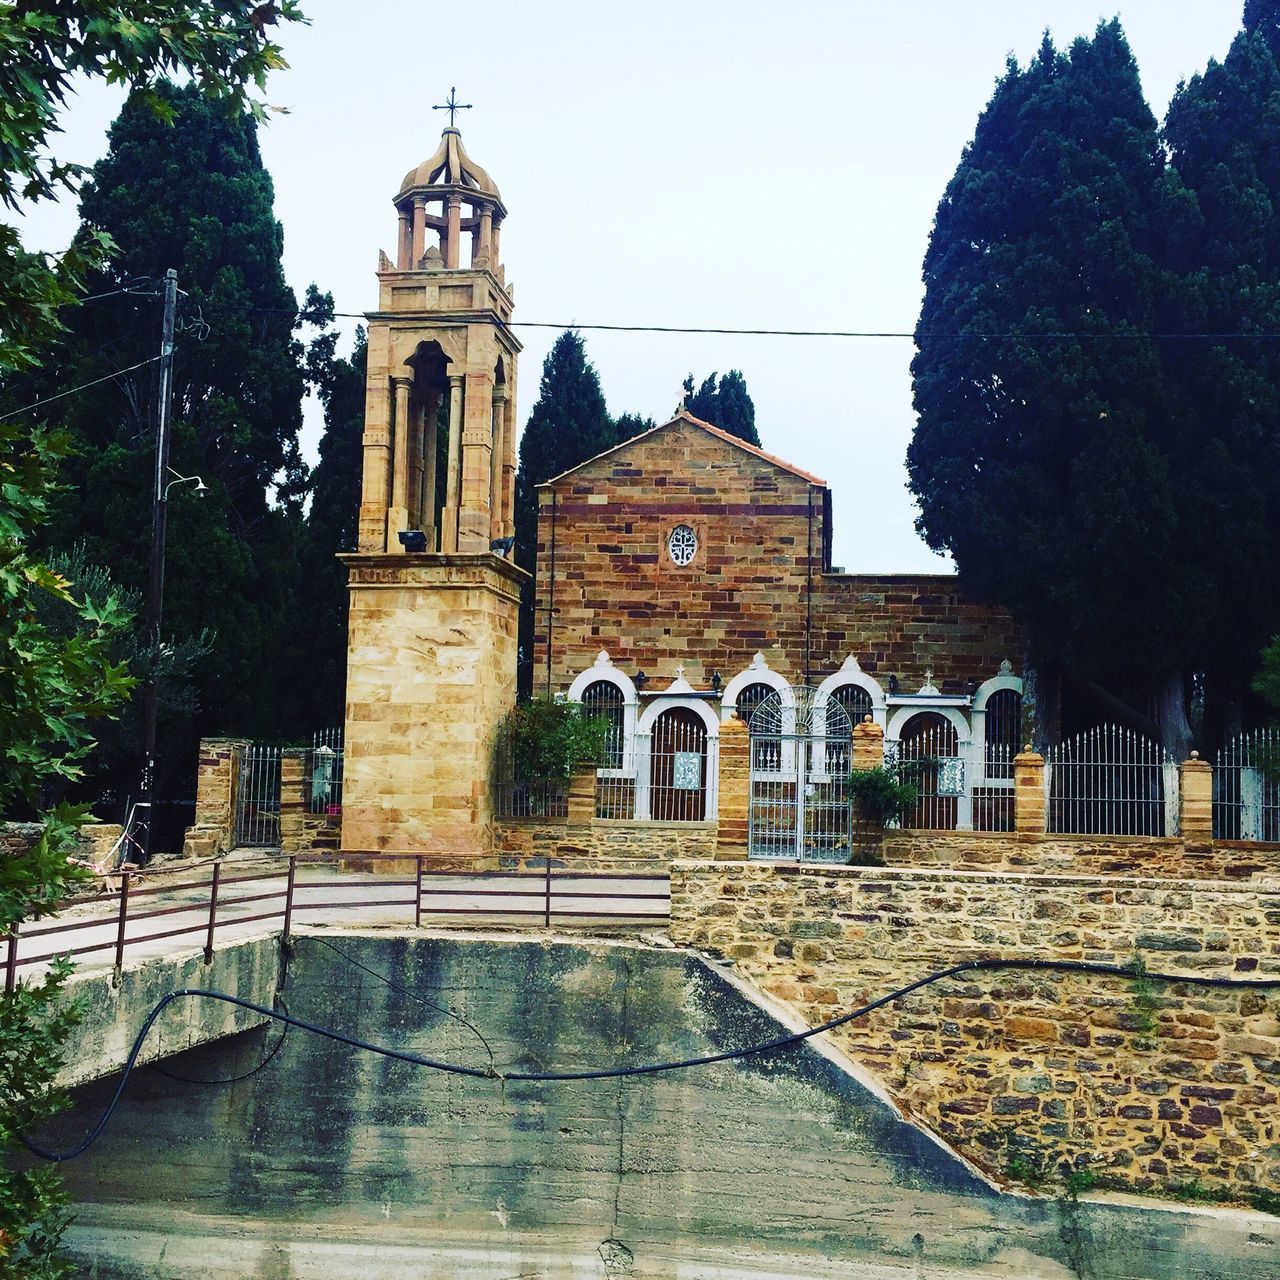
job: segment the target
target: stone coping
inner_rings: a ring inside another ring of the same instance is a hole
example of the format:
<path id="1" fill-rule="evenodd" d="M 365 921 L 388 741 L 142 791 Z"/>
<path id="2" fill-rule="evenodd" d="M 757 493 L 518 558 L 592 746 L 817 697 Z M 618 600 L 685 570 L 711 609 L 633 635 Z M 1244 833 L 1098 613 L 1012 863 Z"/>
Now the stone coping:
<path id="1" fill-rule="evenodd" d="M 1083 886 L 1100 892 L 1121 889 L 1138 889 L 1146 891 L 1208 892 L 1253 896 L 1280 895 L 1280 877 L 1260 877 L 1251 881 L 1109 876 L 1104 878 L 1084 873 L 1021 872 L 1005 869 L 991 871 L 938 868 L 880 867 L 755 860 L 675 859 L 671 865 L 672 872 L 694 872 L 701 870 L 720 876 L 746 871 L 764 871 L 788 877 L 831 877 L 862 881 L 960 883 L 985 883 L 1016 882 L 1030 886 Z"/>
<path id="2" fill-rule="evenodd" d="M 558 827 L 581 826 L 592 826 L 615 830 L 633 829 L 639 831 L 662 830 L 674 830 L 700 832 L 716 832 L 719 824 L 714 821 L 663 821 L 632 819 L 615 819 L 593 818 L 579 823 L 566 817 L 531 816 L 496 818 L 494 822 L 495 826 L 553 826 Z"/>

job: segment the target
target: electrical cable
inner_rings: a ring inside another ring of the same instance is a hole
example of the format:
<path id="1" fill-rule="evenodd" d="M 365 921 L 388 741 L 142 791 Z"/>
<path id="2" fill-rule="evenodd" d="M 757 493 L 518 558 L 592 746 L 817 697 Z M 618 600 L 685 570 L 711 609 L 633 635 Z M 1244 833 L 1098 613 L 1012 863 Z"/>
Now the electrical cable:
<path id="1" fill-rule="evenodd" d="M 962 962 L 931 974 L 814 1027 L 754 1045 L 667 1062 L 576 1071 L 502 1072 L 435 1060 L 412 1052 L 376 1044 L 213 989 L 185 988 L 172 991 L 155 1004 L 133 1042 L 114 1094 L 87 1136 L 66 1152 L 53 1152 L 21 1133 L 17 1137 L 36 1156 L 58 1164 L 80 1157 L 101 1137 L 119 1104 L 144 1043 L 153 1025 L 170 1004 L 185 998 L 207 998 L 247 1010 L 332 1041 L 391 1060 L 471 1079 L 493 1079 L 504 1083 L 556 1083 L 644 1076 L 737 1060 L 786 1049 L 855 1020 L 920 989 L 966 972 L 1013 970 L 1086 973 L 1182 985 L 1249 990 L 1280 989 L 1280 978 L 1249 980 L 1201 975 L 1185 975 L 1150 972 L 1135 966 L 1123 966 L 1084 961 L 979 959 Z"/>
<path id="2" fill-rule="evenodd" d="M 69 389 L 0 415 L 0 421 L 19 415 L 100 384 L 158 361 L 165 357 L 161 354 L 157 354 L 125 368 L 120 369 L 91 381 Z"/>
<path id="3" fill-rule="evenodd" d="M 767 328 L 556 322 L 508 319 L 500 322 L 503 327 L 636 333 L 649 333 L 873 339 L 935 339 L 998 341 L 1072 341 L 1203 340 L 1214 341 L 1236 339 L 1280 340 L 1280 332 L 1203 331 L 1191 332 L 1081 332 L 1077 331 L 1017 332 L 947 332 L 900 330 L 779 329 Z M 303 317 L 303 309 L 260 307 L 212 302 L 223 309 Z M 457 322 L 444 318 L 423 317 L 419 322 L 425 327 L 448 327 Z M 334 311 L 332 317 L 367 320 L 369 314 Z"/>
<path id="4" fill-rule="evenodd" d="M 260 1062 L 247 1071 L 232 1077 L 213 1079 L 187 1076 L 173 1071 L 155 1062 L 150 1064 L 151 1068 L 160 1075 L 178 1082 L 197 1085 L 221 1086 L 235 1084 L 248 1080 L 267 1068 L 282 1049 L 291 1029 L 290 1023 L 286 1022 L 275 1044 Z M 287 1004 L 281 996 L 276 995 L 276 1003 L 284 1009 L 285 1014 L 289 1013 Z"/>
<path id="5" fill-rule="evenodd" d="M 418 993 L 398 984 L 383 974 L 371 968 L 323 937 L 317 934 L 307 934 L 309 941 L 319 943 L 335 953 L 348 963 L 377 979 L 390 989 L 411 999 L 436 1012 L 456 1021 L 466 1028 L 478 1039 L 488 1055 L 490 1068 L 495 1069 L 495 1057 L 490 1043 L 475 1025 L 459 1013 L 436 1003 Z"/>

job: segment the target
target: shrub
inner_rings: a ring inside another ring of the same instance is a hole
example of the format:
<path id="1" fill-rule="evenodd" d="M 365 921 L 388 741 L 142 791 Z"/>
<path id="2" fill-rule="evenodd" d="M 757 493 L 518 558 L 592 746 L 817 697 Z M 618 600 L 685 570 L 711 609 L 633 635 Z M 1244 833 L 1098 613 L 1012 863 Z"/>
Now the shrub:
<path id="1" fill-rule="evenodd" d="M 577 703 L 559 702 L 544 696 L 516 706 L 505 717 L 499 728 L 498 744 L 515 778 L 524 781 L 551 781 L 567 779 L 578 766 L 601 764 L 605 756 L 609 727 L 609 720 L 603 715 L 587 716 Z"/>

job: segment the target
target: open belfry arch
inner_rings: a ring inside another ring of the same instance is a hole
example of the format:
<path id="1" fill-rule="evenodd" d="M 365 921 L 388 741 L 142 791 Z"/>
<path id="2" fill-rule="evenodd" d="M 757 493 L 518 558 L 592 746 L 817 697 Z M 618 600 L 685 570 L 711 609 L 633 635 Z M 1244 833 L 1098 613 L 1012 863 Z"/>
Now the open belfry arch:
<path id="1" fill-rule="evenodd" d="M 342 849 L 456 853 L 486 851 L 492 842 L 491 750 L 498 722 L 514 701 L 518 602 L 525 574 L 508 559 L 514 528 L 516 375 L 520 345 L 509 327 L 514 299 L 499 258 L 500 229 L 507 212 L 495 183 L 464 149 L 459 129 L 449 126 L 433 155 L 406 175 L 393 201 L 398 217 L 397 260 L 379 254 L 379 307 L 368 318 L 368 361 L 358 551 L 347 556 L 350 594 Z"/>

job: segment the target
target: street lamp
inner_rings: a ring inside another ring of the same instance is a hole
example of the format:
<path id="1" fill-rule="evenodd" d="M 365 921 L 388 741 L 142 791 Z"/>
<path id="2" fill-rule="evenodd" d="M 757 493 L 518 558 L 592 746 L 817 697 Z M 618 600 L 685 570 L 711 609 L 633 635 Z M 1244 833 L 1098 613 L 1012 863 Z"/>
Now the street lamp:
<path id="1" fill-rule="evenodd" d="M 183 476 L 171 467 L 167 467 L 168 472 L 175 478 L 167 483 L 164 490 L 164 500 L 168 501 L 168 493 L 176 485 L 186 483 L 194 483 L 196 487 L 194 492 L 201 497 L 205 497 L 210 491 L 199 475 Z"/>

